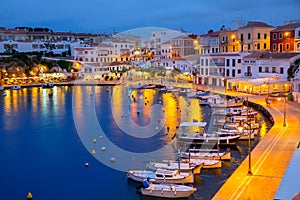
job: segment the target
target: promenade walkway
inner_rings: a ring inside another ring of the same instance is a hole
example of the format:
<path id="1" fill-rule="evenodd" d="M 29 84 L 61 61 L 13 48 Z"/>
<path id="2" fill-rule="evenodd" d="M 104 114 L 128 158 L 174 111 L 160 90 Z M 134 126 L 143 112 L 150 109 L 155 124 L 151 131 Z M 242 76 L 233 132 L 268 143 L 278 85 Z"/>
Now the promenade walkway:
<path id="1" fill-rule="evenodd" d="M 284 104 L 274 104 L 269 107 L 266 107 L 265 96 L 259 96 L 249 95 L 242 93 L 230 92 L 226 92 L 226 94 L 234 96 L 248 96 L 249 101 L 257 103 L 265 107 L 273 116 L 275 123 L 271 129 L 263 138 L 251 152 L 252 171 L 253 175 L 248 175 L 248 156 L 229 178 L 214 196 L 212 200 L 243 199 L 250 199 L 257 200 L 261 199 L 265 200 L 274 199 L 279 186 L 294 153 L 299 143 L 300 135 L 300 105 L 294 102 L 288 101 L 286 107 L 286 127 L 283 126 L 283 122 Z M 215 92 L 224 93 L 224 89 L 222 90 L 215 89 Z M 300 179 L 300 174 L 298 180 Z"/>

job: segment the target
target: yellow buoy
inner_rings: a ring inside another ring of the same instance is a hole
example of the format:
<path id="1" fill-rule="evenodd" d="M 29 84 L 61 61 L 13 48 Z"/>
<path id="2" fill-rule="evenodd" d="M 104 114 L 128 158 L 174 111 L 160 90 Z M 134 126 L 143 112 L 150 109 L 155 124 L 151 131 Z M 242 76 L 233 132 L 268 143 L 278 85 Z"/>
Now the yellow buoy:
<path id="1" fill-rule="evenodd" d="M 96 138 L 95 139 L 94 137 L 93 142 L 96 143 Z"/>
<path id="2" fill-rule="evenodd" d="M 27 199 L 30 200 L 33 198 L 33 197 L 31 192 L 28 192 Z"/>
<path id="3" fill-rule="evenodd" d="M 94 150 L 92 150 L 92 154 L 95 155 L 96 153 L 96 151 Z"/>
<path id="4" fill-rule="evenodd" d="M 156 132 L 159 128 L 156 126 L 155 130 L 156 128 Z"/>

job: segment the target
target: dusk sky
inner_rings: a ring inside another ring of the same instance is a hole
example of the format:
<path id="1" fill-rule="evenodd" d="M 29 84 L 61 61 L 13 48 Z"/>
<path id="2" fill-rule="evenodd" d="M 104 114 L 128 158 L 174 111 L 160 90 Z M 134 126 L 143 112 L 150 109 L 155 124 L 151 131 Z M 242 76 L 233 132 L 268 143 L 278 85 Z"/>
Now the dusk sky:
<path id="1" fill-rule="evenodd" d="M 291 20 L 300 19 L 300 0 L 253 0 L 249 1 L 239 0 L 228 0 L 224 1 L 220 0 L 207 1 L 199 0 L 153 0 L 149 1 L 133 0 L 128 1 L 124 0 L 87 0 L 83 1 L 75 0 L 56 0 L 48 1 L 32 0 L 28 1 L 20 0 L 1 0 L 0 26 L 4 27 L 13 28 L 18 26 L 41 27 L 46 27 L 56 31 L 88 32 L 99 33 L 109 33 L 114 30 L 118 32 L 126 31 L 131 29 L 145 27 L 159 27 L 177 30 L 182 29 L 196 34 L 205 33 L 210 29 L 219 30 L 222 25 L 229 26 L 233 20 L 242 19 L 245 21 L 262 21 L 274 26 L 280 25 L 287 20 Z"/>

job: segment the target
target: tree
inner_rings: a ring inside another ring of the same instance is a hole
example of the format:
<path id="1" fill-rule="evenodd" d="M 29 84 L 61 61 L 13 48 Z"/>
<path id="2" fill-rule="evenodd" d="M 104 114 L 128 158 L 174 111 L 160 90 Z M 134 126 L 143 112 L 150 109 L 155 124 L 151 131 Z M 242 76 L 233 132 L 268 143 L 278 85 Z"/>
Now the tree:
<path id="1" fill-rule="evenodd" d="M 18 52 L 14 49 L 13 45 L 8 44 L 4 44 L 5 53 L 10 54 L 15 54 Z"/>
<path id="2" fill-rule="evenodd" d="M 296 72 L 299 68 L 300 63 L 300 59 L 298 59 L 293 63 L 292 63 L 287 71 L 288 74 L 287 79 L 290 80 L 295 77 L 295 74 Z"/>
<path id="3" fill-rule="evenodd" d="M 44 43 L 45 48 L 46 48 L 48 53 L 51 52 L 52 52 L 52 50 L 56 48 L 54 44 L 50 43 Z"/>

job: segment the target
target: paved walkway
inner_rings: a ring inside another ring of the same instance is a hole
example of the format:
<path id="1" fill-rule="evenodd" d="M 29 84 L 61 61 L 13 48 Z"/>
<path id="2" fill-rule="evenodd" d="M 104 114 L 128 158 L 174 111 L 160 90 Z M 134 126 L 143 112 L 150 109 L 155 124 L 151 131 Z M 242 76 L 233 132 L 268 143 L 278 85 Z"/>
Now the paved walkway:
<path id="1" fill-rule="evenodd" d="M 275 124 L 251 152 L 252 171 L 253 175 L 247 175 L 248 169 L 248 156 L 241 164 L 214 196 L 213 200 L 236 199 L 251 199 L 255 200 L 264 199 L 274 199 L 277 191 L 294 152 L 299 143 L 300 135 L 300 126 L 299 122 L 300 118 L 300 105 L 294 102 L 289 102 L 288 100 L 286 110 L 286 127 L 283 126 L 283 120 L 284 104 L 280 103 L 274 104 L 266 108 L 273 116 Z M 255 96 L 242 93 L 225 92 L 226 94 L 236 96 L 248 96 L 249 101 L 250 101 L 266 106 L 265 100 L 266 96 Z M 225 93 L 221 89 L 220 93 Z"/>

